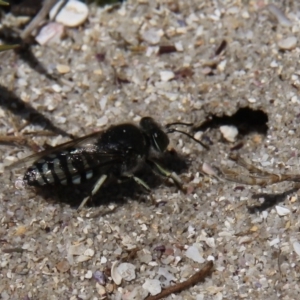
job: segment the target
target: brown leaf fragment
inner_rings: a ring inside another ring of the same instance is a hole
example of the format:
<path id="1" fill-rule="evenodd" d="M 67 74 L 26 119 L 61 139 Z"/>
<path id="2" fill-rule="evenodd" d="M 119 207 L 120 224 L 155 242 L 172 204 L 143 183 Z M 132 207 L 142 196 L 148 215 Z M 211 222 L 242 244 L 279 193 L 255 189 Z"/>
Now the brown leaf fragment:
<path id="1" fill-rule="evenodd" d="M 173 45 L 162 45 L 160 46 L 159 47 L 158 53 L 159 55 L 163 54 L 167 54 L 170 53 L 175 52 L 177 51 L 176 47 Z"/>
<path id="2" fill-rule="evenodd" d="M 217 56 L 221 54 L 225 49 L 227 45 L 227 41 L 225 40 L 223 40 L 216 50 L 215 52 L 215 56 Z"/>
<path id="3" fill-rule="evenodd" d="M 174 70 L 175 76 L 176 79 L 181 78 L 185 78 L 192 77 L 194 74 L 193 70 L 191 69 L 193 68 L 187 67 L 183 67 L 179 69 L 175 71 Z"/>

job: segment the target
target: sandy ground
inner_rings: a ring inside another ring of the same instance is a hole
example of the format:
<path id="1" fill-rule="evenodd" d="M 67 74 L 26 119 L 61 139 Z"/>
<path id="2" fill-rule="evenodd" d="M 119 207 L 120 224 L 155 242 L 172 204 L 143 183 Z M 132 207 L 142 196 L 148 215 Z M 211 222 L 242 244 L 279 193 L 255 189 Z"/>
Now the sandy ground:
<path id="1" fill-rule="evenodd" d="M 273 15 L 275 8 L 266 1 L 179 1 L 129 1 L 120 7 L 103 9 L 91 7 L 88 21 L 81 28 L 67 29 L 65 38 L 58 43 L 44 46 L 34 45 L 28 53 L 1 53 L 0 86 L 1 136 L 19 137 L 14 143 L 1 144 L 0 227 L 0 299 L 115 299 L 144 299 L 147 295 L 146 283 L 153 282 L 158 289 L 187 280 L 209 260 L 214 262 L 213 272 L 201 283 L 164 299 L 299 299 L 300 249 L 298 189 L 290 182 L 264 186 L 250 186 L 216 179 L 202 173 L 203 163 L 224 168 L 238 168 L 227 156 L 236 152 L 262 169 L 277 173 L 299 173 L 300 72 L 299 59 L 300 4 L 295 1 L 273 1 L 286 17 Z M 88 193 L 91 187 L 52 188 L 41 191 L 15 188 L 15 180 L 24 173 L 24 169 L 4 170 L 5 166 L 48 145 L 55 146 L 69 139 L 65 133 L 81 136 L 127 121 L 138 122 L 142 116 L 152 116 L 161 124 L 178 121 L 193 122 L 195 131 L 211 149 L 206 149 L 185 136 L 178 134 L 170 135 L 172 152 L 162 158 L 166 165 L 177 172 L 187 188 L 185 194 L 170 182 L 152 175 L 149 169 L 142 169 L 138 174 L 153 188 L 150 196 L 131 182 L 119 184 L 113 181 L 106 185 L 82 212 L 77 212 L 75 204 Z M 227 141 L 220 132 L 221 125 L 232 125 L 240 131 L 234 143 Z M 124 279 L 120 285 L 115 285 L 111 275 L 117 265 Z M 19 22 L 8 15 L 6 22 Z M 45 136 L 45 129 L 54 134 Z M 247 171 L 239 169 L 242 175 Z"/>

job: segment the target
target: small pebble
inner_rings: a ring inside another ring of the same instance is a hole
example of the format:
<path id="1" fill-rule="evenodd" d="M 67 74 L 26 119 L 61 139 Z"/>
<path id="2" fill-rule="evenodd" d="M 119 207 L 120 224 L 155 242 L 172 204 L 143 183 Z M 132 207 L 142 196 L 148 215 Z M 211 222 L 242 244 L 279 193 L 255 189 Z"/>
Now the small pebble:
<path id="1" fill-rule="evenodd" d="M 174 78 L 175 76 L 174 72 L 170 71 L 161 71 L 160 73 L 161 81 L 167 82 L 168 81 Z"/>
<path id="2" fill-rule="evenodd" d="M 177 100 L 179 95 L 178 93 L 166 92 L 165 95 L 167 99 L 171 101 L 175 101 Z"/>
<path id="3" fill-rule="evenodd" d="M 222 300 L 223 298 L 223 296 L 221 292 L 219 292 L 213 296 L 213 300 Z"/>
<path id="4" fill-rule="evenodd" d="M 258 227 L 254 225 L 254 226 L 250 228 L 250 231 L 255 232 L 258 230 Z"/>
<path id="5" fill-rule="evenodd" d="M 300 243 L 297 241 L 296 240 L 293 244 L 294 251 L 298 254 L 296 255 L 299 255 L 300 257 Z"/>
<path id="6" fill-rule="evenodd" d="M 194 272 L 194 268 L 193 270 L 192 266 L 188 265 L 186 265 L 182 267 L 181 270 L 180 274 L 181 278 L 187 278 L 191 276 Z"/>
<path id="7" fill-rule="evenodd" d="M 180 41 L 178 42 L 177 42 L 174 44 L 176 49 L 176 51 L 181 52 L 183 52 L 184 48 L 183 49 L 183 45 L 181 41 Z"/>
<path id="8" fill-rule="evenodd" d="M 106 290 L 104 286 L 97 283 L 96 286 L 97 292 L 100 296 L 105 297 L 106 293 Z"/>
<path id="9" fill-rule="evenodd" d="M 51 20 L 55 19 L 55 21 L 64 25 L 68 27 L 76 27 L 84 23 L 88 16 L 88 6 L 82 2 L 75 0 L 69 0 L 60 10 L 57 15 L 57 12 L 61 6 L 63 2 L 63 0 L 61 0 L 52 8 L 49 14 Z"/>
<path id="10" fill-rule="evenodd" d="M 114 284 L 110 283 L 108 283 L 108 285 L 107 283 L 105 287 L 107 292 L 107 293 L 111 294 L 114 290 Z"/>
<path id="11" fill-rule="evenodd" d="M 77 245 L 72 245 L 67 249 L 69 254 L 72 255 L 82 255 L 80 254 L 84 251 L 83 249 L 83 245 L 81 244 L 75 244 Z"/>
<path id="12" fill-rule="evenodd" d="M 174 261 L 175 259 L 175 257 L 171 255 L 170 255 L 165 258 L 161 259 L 161 262 L 166 265 L 168 265 Z"/>
<path id="13" fill-rule="evenodd" d="M 294 36 L 290 36 L 290 37 L 283 39 L 278 42 L 278 47 L 283 50 L 292 50 L 296 47 L 297 43 L 297 38 Z"/>
<path id="14" fill-rule="evenodd" d="M 104 272 L 98 270 L 93 274 L 93 278 L 101 285 L 105 285 L 106 283 L 106 276 Z"/>
<path id="15" fill-rule="evenodd" d="M 272 246 L 276 245 L 276 244 L 280 243 L 280 239 L 278 237 L 274 239 L 269 242 L 269 245 Z"/>
<path id="16" fill-rule="evenodd" d="M 106 264 L 107 262 L 107 258 L 103 256 L 102 256 L 100 260 L 101 265 L 102 264 Z"/>
<path id="17" fill-rule="evenodd" d="M 84 255 L 87 256 L 93 257 L 95 253 L 96 252 L 92 249 L 87 249 L 86 251 L 85 249 Z"/>
<path id="18" fill-rule="evenodd" d="M 216 247 L 215 243 L 215 239 L 212 237 L 210 238 L 206 238 L 205 241 L 208 246 L 212 248 L 215 248 Z"/>
<path id="19" fill-rule="evenodd" d="M 102 75 L 103 73 L 104 72 L 100 69 L 96 69 L 92 72 L 96 75 Z"/>
<path id="20" fill-rule="evenodd" d="M 125 293 L 122 296 L 122 300 L 133 300 L 146 299 L 148 295 L 149 294 L 147 290 L 143 289 L 142 286 L 136 286 L 131 292 Z M 121 298 L 116 298 L 119 299 Z"/>
<path id="21" fill-rule="evenodd" d="M 225 69 L 227 64 L 227 60 L 224 60 L 220 62 L 217 67 L 218 71 L 223 72 L 224 72 Z"/>
<path id="22" fill-rule="evenodd" d="M 90 270 L 89 269 L 85 275 L 86 280 L 87 279 L 91 279 L 93 275 L 92 271 Z"/>
<path id="23" fill-rule="evenodd" d="M 62 74 L 65 74 L 70 72 L 70 67 L 68 65 L 58 64 L 56 67 L 57 71 Z"/>
<path id="24" fill-rule="evenodd" d="M 231 126 L 225 125 L 224 126 L 220 126 L 220 130 L 223 136 L 227 141 L 231 142 L 235 142 L 236 138 L 238 134 L 238 130 L 235 126 Z"/>
<path id="25" fill-rule="evenodd" d="M 165 286 L 169 286 L 171 283 L 171 281 L 175 282 L 176 280 L 176 279 L 173 274 L 170 273 L 167 268 L 164 268 L 160 267 L 157 272 L 157 274 L 163 276 L 165 280 L 164 283 Z"/>
<path id="26" fill-rule="evenodd" d="M 96 126 L 99 127 L 104 126 L 108 123 L 108 119 L 106 115 L 103 116 L 97 120 Z"/>
<path id="27" fill-rule="evenodd" d="M 152 256 L 151 254 L 146 252 L 143 250 L 139 251 L 138 250 L 137 255 L 138 257 L 140 262 L 143 263 L 148 264 L 151 260 L 152 262 Z"/>
<path id="28" fill-rule="evenodd" d="M 215 170 L 208 164 L 207 163 L 203 163 L 202 167 L 202 171 L 208 175 L 215 176 L 217 176 L 217 174 Z"/>
<path id="29" fill-rule="evenodd" d="M 255 103 L 257 100 L 254 98 L 250 97 L 249 99 L 248 97 L 248 102 L 251 103 Z"/>
<path id="30" fill-rule="evenodd" d="M 191 259 L 196 262 L 200 263 L 204 263 L 205 261 L 205 260 L 201 255 L 199 252 L 198 248 L 194 246 L 190 246 L 187 250 L 185 254 L 185 256 Z"/>
<path id="31" fill-rule="evenodd" d="M 17 190 L 21 190 L 25 189 L 25 185 L 26 186 L 23 179 L 17 179 L 15 182 L 15 187 Z"/>
<path id="32" fill-rule="evenodd" d="M 18 227 L 17 228 L 15 232 L 16 237 L 17 236 L 23 235 L 27 232 L 27 228 L 26 226 L 22 226 L 22 225 Z"/>
<path id="33" fill-rule="evenodd" d="M 158 30 L 153 28 L 150 28 L 150 29 L 144 32 L 143 32 L 142 36 L 143 40 L 147 42 L 152 45 L 155 45 L 159 43 L 161 38 L 163 34 L 163 32 L 162 30 Z"/>
<path id="34" fill-rule="evenodd" d="M 61 91 L 61 87 L 57 84 L 56 84 L 52 85 L 53 92 L 54 91 L 58 93 L 62 92 Z"/>
<path id="35" fill-rule="evenodd" d="M 146 279 L 146 280 L 142 287 L 146 290 L 153 296 L 159 294 L 161 291 L 161 284 L 159 280 L 155 279 Z"/>
<path id="36" fill-rule="evenodd" d="M 64 273 L 66 272 L 70 269 L 70 265 L 67 260 L 62 260 L 64 261 L 59 261 L 61 262 L 57 263 L 56 267 L 57 269 L 60 273 Z"/>
<path id="37" fill-rule="evenodd" d="M 269 10 L 269 11 L 277 20 L 280 25 L 287 27 L 291 27 L 292 25 L 292 23 L 278 7 L 274 4 L 270 4 L 265 7 Z"/>
<path id="38" fill-rule="evenodd" d="M 216 286 L 212 285 L 208 287 L 207 286 L 206 290 L 209 294 L 214 295 L 212 294 L 216 294 L 222 290 L 223 290 L 223 288 L 219 286 Z"/>
<path id="39" fill-rule="evenodd" d="M 83 255 L 79 255 L 81 256 L 78 256 L 76 261 L 78 262 L 78 263 L 87 261 L 91 259 L 91 257 L 89 256 Z"/>
<path id="40" fill-rule="evenodd" d="M 262 213 L 262 217 L 265 219 L 267 219 L 268 215 L 268 212 L 267 211 L 263 211 Z"/>
<path id="41" fill-rule="evenodd" d="M 290 210 L 287 208 L 279 206 L 277 206 L 275 207 L 277 212 L 279 216 L 284 216 L 290 214 Z"/>
<path id="42" fill-rule="evenodd" d="M 250 17 L 250 15 L 248 11 L 244 10 L 243 12 L 242 10 L 242 17 L 245 19 L 249 19 Z"/>

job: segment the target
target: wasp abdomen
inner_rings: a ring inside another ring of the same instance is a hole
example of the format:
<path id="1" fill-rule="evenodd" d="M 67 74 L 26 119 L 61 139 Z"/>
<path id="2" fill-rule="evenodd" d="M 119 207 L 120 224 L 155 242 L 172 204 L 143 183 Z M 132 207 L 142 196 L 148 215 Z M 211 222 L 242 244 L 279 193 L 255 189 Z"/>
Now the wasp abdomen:
<path id="1" fill-rule="evenodd" d="M 30 167 L 27 170 L 23 178 L 26 183 L 31 186 L 58 185 L 80 184 L 85 181 L 92 178 L 94 176 L 94 172 L 90 163 L 89 155 L 85 153 L 76 153 L 76 150 L 72 150 L 68 151 L 64 151 L 59 153 L 53 153 L 38 160 Z"/>

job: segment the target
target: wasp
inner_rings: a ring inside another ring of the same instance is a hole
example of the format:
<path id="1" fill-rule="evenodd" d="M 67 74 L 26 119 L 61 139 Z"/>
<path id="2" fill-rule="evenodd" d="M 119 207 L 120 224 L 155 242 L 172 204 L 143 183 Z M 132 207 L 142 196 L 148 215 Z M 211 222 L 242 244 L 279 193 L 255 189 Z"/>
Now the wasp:
<path id="1" fill-rule="evenodd" d="M 195 140 L 192 135 L 172 127 L 176 125 L 185 125 L 190 126 L 193 124 L 180 122 L 167 124 L 165 132 L 151 117 L 143 117 L 138 125 L 130 123 L 125 123 L 111 126 L 107 130 L 96 132 L 86 136 L 78 138 L 52 148 L 40 152 L 18 161 L 9 166 L 9 169 L 22 165 L 27 168 L 23 178 L 25 185 L 36 187 L 51 186 L 63 186 L 78 185 L 97 177 L 97 179 L 89 195 L 83 199 L 78 209 L 83 208 L 87 201 L 93 197 L 99 190 L 110 175 L 118 179 L 132 179 L 138 184 L 150 192 L 150 187 L 141 179 L 134 174 L 140 168 L 143 163 L 147 163 L 154 171 L 165 177 L 171 178 L 179 187 L 183 187 L 180 178 L 174 173 L 167 170 L 157 162 L 156 158 L 162 155 L 167 149 L 169 142 L 168 133 L 177 132 L 182 133 Z M 198 142 L 206 148 L 208 147 L 200 141 L 196 140 Z"/>

